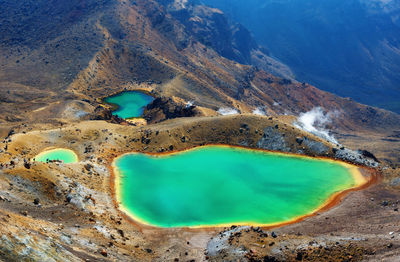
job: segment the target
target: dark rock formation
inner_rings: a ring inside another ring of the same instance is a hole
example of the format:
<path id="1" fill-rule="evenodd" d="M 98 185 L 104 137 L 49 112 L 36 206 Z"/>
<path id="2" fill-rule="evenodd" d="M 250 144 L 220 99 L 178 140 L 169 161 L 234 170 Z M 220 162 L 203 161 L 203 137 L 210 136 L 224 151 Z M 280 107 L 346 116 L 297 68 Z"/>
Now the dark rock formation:
<path id="1" fill-rule="evenodd" d="M 8 133 L 6 138 L 4 139 L 7 139 L 16 133 L 15 132 L 12 128 Z"/>
<path id="2" fill-rule="evenodd" d="M 156 123 L 168 119 L 183 117 L 192 117 L 197 115 L 200 113 L 196 109 L 196 107 L 192 105 L 188 105 L 180 104 L 174 101 L 170 98 L 166 98 L 162 97 L 163 98 L 157 98 L 151 103 L 147 106 L 144 112 L 144 118 L 150 123 Z"/>
<path id="3" fill-rule="evenodd" d="M 359 150 L 359 153 L 363 156 L 367 158 L 373 159 L 374 161 L 379 163 L 379 160 L 370 152 L 366 150 Z"/>
<path id="4" fill-rule="evenodd" d="M 290 152 L 290 149 L 281 133 L 277 130 L 272 127 L 268 127 L 264 129 L 264 134 L 262 138 L 257 142 L 257 147 L 264 149 L 276 151 Z"/>
<path id="5" fill-rule="evenodd" d="M 337 150 L 335 154 L 335 157 L 342 160 L 346 161 L 350 161 L 350 162 L 359 164 L 372 167 L 375 167 L 379 166 L 379 163 L 373 159 L 365 156 L 359 152 L 355 151 L 343 147 L 339 149 L 341 150 Z"/>
<path id="6" fill-rule="evenodd" d="M 300 145 L 303 143 L 304 139 L 300 137 L 297 137 L 296 140 L 296 142 Z"/>
<path id="7" fill-rule="evenodd" d="M 310 140 L 306 137 L 304 137 L 304 142 L 303 140 L 304 145 L 305 145 L 313 152 L 319 155 L 321 155 L 327 153 L 329 150 L 329 148 L 325 145 L 323 143 L 311 140 Z"/>
<path id="8" fill-rule="evenodd" d="M 100 106 L 98 106 L 90 118 L 90 120 L 104 120 L 111 123 L 118 124 L 128 124 L 127 121 L 121 118 L 116 115 L 113 115 L 111 110 Z"/>
<path id="9" fill-rule="evenodd" d="M 26 169 L 30 169 L 31 168 L 31 164 L 29 162 L 25 162 L 24 165 L 24 166 Z"/>

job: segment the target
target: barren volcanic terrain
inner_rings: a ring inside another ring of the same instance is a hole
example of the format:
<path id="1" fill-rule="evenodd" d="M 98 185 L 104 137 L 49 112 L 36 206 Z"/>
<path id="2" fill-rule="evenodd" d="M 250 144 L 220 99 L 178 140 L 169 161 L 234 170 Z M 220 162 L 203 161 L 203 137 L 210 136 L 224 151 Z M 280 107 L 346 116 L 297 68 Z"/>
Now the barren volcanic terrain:
<path id="1" fill-rule="evenodd" d="M 0 204 L 0 261 L 396 261 L 400 255 L 400 218 L 398 208 L 400 197 L 400 115 L 361 104 L 347 98 L 342 98 L 295 80 L 288 67 L 268 56 L 243 26 L 231 24 L 221 11 L 187 1 L 151 0 L 124 1 L 120 0 L 49 0 L 0 1 Z M 115 193 L 115 175 L 111 166 L 114 159 L 124 153 L 137 152 L 156 154 L 175 152 L 199 146 L 216 144 L 229 145 L 323 158 L 355 164 L 368 181 L 366 185 L 336 197 L 322 210 L 289 224 L 266 228 L 236 225 L 228 227 L 192 228 L 161 228 L 143 225 L 121 212 Z M 124 119 L 112 114 L 113 107 L 104 102 L 105 98 L 127 90 L 139 90 L 154 97 L 140 118 Z M 325 127 L 337 141 L 325 137 L 317 130 L 309 130 L 299 122 L 299 116 L 316 108 L 331 118 Z M 76 153 L 79 162 L 67 164 L 60 161 L 34 162 L 35 157 L 43 151 L 57 148 L 71 149 Z"/>

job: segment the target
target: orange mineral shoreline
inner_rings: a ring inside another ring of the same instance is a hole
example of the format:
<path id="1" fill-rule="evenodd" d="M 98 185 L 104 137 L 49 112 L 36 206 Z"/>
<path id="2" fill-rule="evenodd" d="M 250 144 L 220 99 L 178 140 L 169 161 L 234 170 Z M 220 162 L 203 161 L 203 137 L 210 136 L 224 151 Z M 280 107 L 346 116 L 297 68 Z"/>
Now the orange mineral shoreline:
<path id="1" fill-rule="evenodd" d="M 209 144 L 201 146 L 197 146 L 179 151 L 174 151 L 158 153 L 134 152 L 129 152 L 122 154 L 115 158 L 109 160 L 110 180 L 110 186 L 113 202 L 116 209 L 120 211 L 122 216 L 128 220 L 131 224 L 137 227 L 141 230 L 146 229 L 164 229 L 164 230 L 180 228 L 189 231 L 197 230 L 201 229 L 209 231 L 214 231 L 225 227 L 229 227 L 233 225 L 232 223 L 228 224 L 221 224 L 201 226 L 176 227 L 168 228 L 159 227 L 152 225 L 133 214 L 122 205 L 120 200 L 121 198 L 119 188 L 120 175 L 119 175 L 114 162 L 119 158 L 129 154 L 145 154 L 155 156 L 170 156 L 201 148 L 214 146 L 234 148 L 261 152 L 299 158 L 314 159 L 318 159 L 335 163 L 339 163 L 348 169 L 353 177 L 356 185 L 351 188 L 336 193 L 331 196 L 319 207 L 312 211 L 308 214 L 297 217 L 289 221 L 266 224 L 254 223 L 250 222 L 240 223 L 240 226 L 256 226 L 265 229 L 269 229 L 288 225 L 300 222 L 321 212 L 327 211 L 337 205 L 351 192 L 365 189 L 378 182 L 379 178 L 378 171 L 375 169 L 338 160 L 327 157 L 313 157 L 309 156 L 262 149 L 255 149 L 242 146 L 219 144 Z M 363 171 L 369 174 L 363 174 Z"/>

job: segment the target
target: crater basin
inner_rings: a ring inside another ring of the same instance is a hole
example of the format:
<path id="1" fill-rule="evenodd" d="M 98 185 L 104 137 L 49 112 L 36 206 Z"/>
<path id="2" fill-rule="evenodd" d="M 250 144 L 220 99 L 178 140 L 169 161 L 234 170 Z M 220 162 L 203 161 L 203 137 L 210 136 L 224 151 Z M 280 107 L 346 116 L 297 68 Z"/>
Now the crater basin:
<path id="1" fill-rule="evenodd" d="M 116 197 L 120 208 L 135 220 L 143 224 L 160 227 L 207 227 L 237 225 L 250 225 L 267 226 L 290 222 L 313 213 L 320 209 L 341 192 L 364 184 L 366 180 L 355 166 L 327 159 L 320 159 L 224 146 L 206 146 L 171 154 L 154 155 L 131 153 L 120 156 L 113 161 L 113 168 L 115 177 Z"/>
<path id="2" fill-rule="evenodd" d="M 113 96 L 108 97 L 104 99 L 105 102 L 112 105 L 117 109 L 113 111 L 113 115 L 117 115 L 122 118 L 126 119 L 139 117 L 143 114 L 145 106 L 152 102 L 154 99 L 153 97 L 144 93 L 140 91 L 126 91 Z"/>

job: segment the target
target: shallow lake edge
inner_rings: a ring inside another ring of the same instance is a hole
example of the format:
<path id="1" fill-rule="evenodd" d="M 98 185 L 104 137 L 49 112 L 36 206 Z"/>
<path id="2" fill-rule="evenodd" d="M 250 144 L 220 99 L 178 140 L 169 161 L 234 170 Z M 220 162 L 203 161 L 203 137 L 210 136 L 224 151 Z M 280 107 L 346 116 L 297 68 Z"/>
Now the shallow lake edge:
<path id="1" fill-rule="evenodd" d="M 236 145 L 218 144 L 207 144 L 193 147 L 182 150 L 158 153 L 140 152 L 136 151 L 124 153 L 114 158 L 110 159 L 108 167 L 110 171 L 110 188 L 113 202 L 116 209 L 121 212 L 121 215 L 134 225 L 141 229 L 176 229 L 197 230 L 201 229 L 208 230 L 213 230 L 233 226 L 231 225 L 244 226 L 251 226 L 260 227 L 264 229 L 268 229 L 285 226 L 303 221 L 307 218 L 312 217 L 320 213 L 328 210 L 338 205 L 350 192 L 362 190 L 367 188 L 378 182 L 379 178 L 379 173 L 376 169 L 327 157 L 320 156 L 316 157 L 291 153 L 287 153 L 279 151 L 275 151 Z M 174 227 L 161 227 L 153 225 L 141 219 L 124 207 L 121 201 L 120 190 L 118 186 L 120 178 L 115 164 L 118 159 L 127 155 L 136 154 L 141 154 L 153 156 L 171 156 L 190 151 L 214 146 L 231 148 L 262 152 L 289 157 L 311 159 L 320 160 L 337 163 L 347 168 L 355 181 L 356 185 L 347 189 L 333 194 L 320 206 L 307 214 L 295 218 L 289 221 L 266 224 L 250 223 L 252 222 L 236 224 L 231 223 L 227 224 L 206 225 L 196 226 Z"/>

